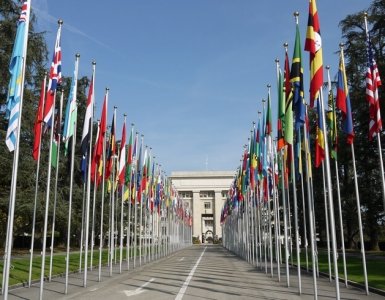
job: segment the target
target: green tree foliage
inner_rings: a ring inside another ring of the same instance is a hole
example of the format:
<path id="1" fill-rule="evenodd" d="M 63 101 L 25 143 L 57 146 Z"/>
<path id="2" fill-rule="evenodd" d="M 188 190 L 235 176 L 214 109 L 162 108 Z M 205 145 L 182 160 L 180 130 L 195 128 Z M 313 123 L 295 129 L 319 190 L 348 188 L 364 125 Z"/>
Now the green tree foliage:
<path id="1" fill-rule="evenodd" d="M 355 151 L 361 204 L 363 215 L 364 230 L 370 241 L 370 247 L 373 251 L 378 249 L 378 244 L 384 219 L 380 169 L 377 142 L 376 138 L 370 143 L 368 139 L 369 107 L 365 97 L 365 78 L 367 62 L 364 10 L 353 15 L 349 15 L 340 22 L 345 46 L 346 68 L 355 129 Z M 345 215 L 344 216 L 347 227 L 348 246 L 354 246 L 354 240 L 358 240 L 358 230 L 356 204 L 350 147 L 345 147 L 345 138 L 341 134 L 339 152 L 340 172 Z M 385 75 L 384 47 L 385 43 L 385 0 L 374 0 L 368 9 L 368 26 L 374 49 L 376 59 L 380 74 Z M 381 115 L 384 116 L 385 111 L 384 102 L 381 100 Z M 385 98 L 384 88 L 380 88 L 380 100 Z M 382 149 L 384 149 L 384 135 L 381 133 L 382 143 Z"/>

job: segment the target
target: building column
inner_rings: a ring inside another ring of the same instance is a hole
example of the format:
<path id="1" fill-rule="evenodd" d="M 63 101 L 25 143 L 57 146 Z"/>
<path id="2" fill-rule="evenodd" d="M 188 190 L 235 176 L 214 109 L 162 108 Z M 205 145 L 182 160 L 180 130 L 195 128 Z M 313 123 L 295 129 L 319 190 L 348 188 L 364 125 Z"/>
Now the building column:
<path id="1" fill-rule="evenodd" d="M 193 236 L 198 238 L 201 241 L 202 228 L 201 223 L 201 213 L 199 191 L 193 191 L 192 205 L 193 221 L 193 225 L 192 223 L 193 229 Z"/>
<path id="2" fill-rule="evenodd" d="M 220 221 L 221 212 L 223 204 L 222 197 L 222 191 L 215 190 L 214 203 L 214 208 L 213 212 L 214 218 L 214 235 L 217 235 L 219 239 L 220 238 L 222 237 L 222 232 L 221 228 Z"/>

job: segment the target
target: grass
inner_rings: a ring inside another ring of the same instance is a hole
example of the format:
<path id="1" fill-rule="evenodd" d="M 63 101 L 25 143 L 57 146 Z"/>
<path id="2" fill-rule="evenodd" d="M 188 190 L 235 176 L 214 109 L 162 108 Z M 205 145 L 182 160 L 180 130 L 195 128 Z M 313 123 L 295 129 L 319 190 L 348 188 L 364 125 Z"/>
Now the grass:
<path id="1" fill-rule="evenodd" d="M 13 258 L 11 261 L 11 268 L 9 280 L 9 286 L 20 284 L 28 284 L 30 260 L 29 254 L 19 258 Z M 62 253 L 56 254 L 54 253 L 52 265 L 52 276 L 63 274 L 65 274 L 66 262 L 66 254 Z M 41 275 L 41 256 L 35 256 L 33 259 L 32 276 L 32 280 L 39 280 Z M 70 253 L 69 266 L 69 272 L 75 272 L 79 270 L 80 252 Z M 94 250 L 93 255 L 93 260 L 92 264 L 94 267 L 99 265 L 99 250 Z M 45 270 L 44 274 L 47 278 L 49 275 L 49 270 L 50 258 L 48 253 L 45 260 Z M 102 251 L 102 265 L 107 265 L 108 255 L 107 249 Z M 0 261 L 0 286 L 2 282 L 3 272 L 3 265 L 4 261 Z M 118 247 L 116 252 L 117 256 L 116 261 L 120 261 L 120 252 Z M 124 247 L 122 257 L 124 262 L 126 258 L 126 250 Z M 89 250 L 88 259 L 88 267 L 90 267 L 91 254 Z M 82 271 L 84 267 L 84 253 L 83 251 L 82 264 Z M 130 256 L 133 257 L 133 250 L 130 250 Z M 137 249 L 137 253 L 139 254 L 139 249 Z"/>
<path id="2" fill-rule="evenodd" d="M 370 287 L 373 287 L 378 289 L 385 290 L 385 258 L 383 253 L 370 253 L 366 255 L 367 274 L 368 276 L 368 283 Z M 364 275 L 363 271 L 361 254 L 358 252 L 350 252 L 346 254 L 346 264 L 348 280 L 354 281 L 364 285 Z M 318 255 L 320 272 L 329 273 L 328 260 L 327 252 L 321 250 Z M 337 261 L 338 267 L 338 271 L 340 278 L 344 278 L 343 261 L 342 254 L 340 253 Z M 301 266 L 306 267 L 305 252 L 303 248 L 301 251 Z M 310 249 L 308 253 L 309 257 L 309 269 L 312 269 L 312 262 L 310 253 Z M 331 253 L 331 261 L 332 275 L 334 270 L 333 257 Z M 295 253 L 293 253 L 295 261 Z"/>

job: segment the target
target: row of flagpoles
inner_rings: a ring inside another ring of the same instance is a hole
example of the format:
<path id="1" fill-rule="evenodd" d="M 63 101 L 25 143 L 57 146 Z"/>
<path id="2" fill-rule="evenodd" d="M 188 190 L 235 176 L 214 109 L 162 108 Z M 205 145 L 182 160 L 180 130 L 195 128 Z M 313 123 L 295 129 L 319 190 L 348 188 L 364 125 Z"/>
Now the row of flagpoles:
<path id="1" fill-rule="evenodd" d="M 101 117 L 97 127 L 96 138 L 93 142 L 94 116 L 95 106 L 94 95 L 96 63 L 93 62 L 80 148 L 82 153 L 81 171 L 84 178 L 79 271 L 83 271 L 83 287 L 87 286 L 88 269 L 92 271 L 95 241 L 98 235 L 95 231 L 96 223 L 100 226 L 99 239 L 99 251 L 98 280 L 102 281 L 102 257 L 105 238 L 109 237 L 107 245 L 109 276 L 113 274 L 113 266 L 119 256 L 119 272 L 122 273 L 123 251 L 126 251 L 127 269 L 130 269 L 130 258 L 135 268 L 139 259 L 139 265 L 167 255 L 192 243 L 191 231 L 192 213 L 186 209 L 160 164 L 156 163 L 151 148 L 144 145 L 144 137 L 135 132 L 132 124 L 129 140 L 126 145 L 126 114 L 124 118 L 121 141 L 117 144 L 116 135 L 117 108 L 114 106 L 111 128 L 107 130 L 107 117 L 109 90 L 105 91 Z M 49 270 L 49 282 L 52 276 L 56 206 L 57 202 L 59 165 L 61 145 L 63 141 L 65 155 L 70 157 L 70 184 L 69 188 L 65 280 L 64 294 L 68 292 L 68 277 L 69 273 L 73 185 L 75 169 L 74 164 L 77 136 L 77 94 L 78 72 L 80 55 L 76 53 L 74 71 L 64 117 L 64 126 L 62 119 L 64 92 L 60 87 L 62 79 L 61 70 L 61 30 L 64 23 L 59 19 L 52 63 L 49 72 L 42 82 L 40 98 L 35 121 L 34 132 L 33 157 L 37 162 L 32 231 L 31 236 L 30 261 L 28 286 L 31 286 L 34 254 L 34 247 L 41 153 L 41 145 L 44 135 L 49 135 L 49 149 L 47 179 L 45 194 L 43 240 L 41 259 L 40 299 L 43 298 L 48 230 L 49 226 L 48 218 L 50 203 L 53 207 Z M 25 67 L 31 0 L 26 0 L 23 4 L 10 65 L 11 76 L 8 94 L 7 113 L 9 120 L 6 143 L 10 151 L 14 151 L 13 173 L 11 186 L 8 219 L 8 226 L 4 261 L 2 291 L 4 299 L 8 298 L 13 232 L 13 227 L 18 165 Z M 55 185 L 51 188 L 51 169 L 55 168 Z M 109 206 L 108 221 L 104 220 L 105 204 Z M 96 220 L 96 210 L 100 210 L 100 221 Z M 58 105 L 56 99 L 57 93 L 60 97 Z M 54 198 L 52 203 L 52 189 Z M 101 207 L 96 207 L 97 202 Z M 107 228 L 102 227 L 107 223 Z"/>
<path id="2" fill-rule="evenodd" d="M 295 12 L 296 30 L 292 62 L 290 68 L 287 43 L 285 43 L 285 57 L 283 75 L 278 58 L 276 62 L 278 99 L 277 104 L 278 110 L 276 138 L 273 139 L 270 91 L 270 85 L 268 85 L 267 105 L 264 100 L 263 115 L 259 117 L 257 130 L 254 123 L 248 143 L 245 147 L 240 166 L 231 186 L 221 214 L 224 246 L 267 272 L 269 268 L 272 277 L 275 271 L 281 281 L 281 264 L 285 264 L 286 285 L 291 286 L 289 264 L 295 264 L 297 269 L 298 293 L 302 294 L 301 265 L 301 247 L 305 249 L 306 268 L 309 269 L 308 247 L 310 242 L 310 256 L 312 263 L 314 298 L 318 299 L 317 279 L 319 275 L 315 220 L 317 216 L 314 205 L 312 166 L 310 148 L 308 109 L 304 99 L 303 73 L 301 47 L 298 20 L 299 14 Z M 354 149 L 354 129 L 344 59 L 344 45 L 340 44 L 337 90 L 334 94 L 330 78 L 330 67 L 327 65 L 327 83 L 328 107 L 324 108 L 322 46 L 316 0 L 309 0 L 309 13 L 305 49 L 310 54 L 310 108 L 316 107 L 316 127 L 314 163 L 316 168 L 321 167 L 323 175 L 323 185 L 329 277 L 330 281 L 335 278 L 336 299 L 340 299 L 337 244 L 337 234 L 340 238 L 343 263 L 343 281 L 348 286 L 344 241 L 344 235 L 338 172 L 337 147 L 337 125 L 336 108 L 342 113 L 342 130 L 346 135 L 347 143 L 351 148 L 361 252 L 365 290 L 369 294 L 359 192 Z M 382 178 L 381 182 L 384 198 L 385 190 L 380 133 L 382 129 L 378 91 L 381 81 L 374 57 L 368 30 L 366 13 L 365 23 L 367 51 L 366 95 L 369 105 L 370 116 L 369 129 L 369 139 L 377 138 L 378 144 L 379 162 Z M 333 183 L 331 179 L 331 163 L 334 159 L 336 177 L 337 201 L 333 200 Z M 340 232 L 336 231 L 334 204 L 338 205 L 338 219 Z M 299 231 L 302 223 L 302 237 Z M 299 204 L 302 208 L 302 217 L 300 213 Z"/>

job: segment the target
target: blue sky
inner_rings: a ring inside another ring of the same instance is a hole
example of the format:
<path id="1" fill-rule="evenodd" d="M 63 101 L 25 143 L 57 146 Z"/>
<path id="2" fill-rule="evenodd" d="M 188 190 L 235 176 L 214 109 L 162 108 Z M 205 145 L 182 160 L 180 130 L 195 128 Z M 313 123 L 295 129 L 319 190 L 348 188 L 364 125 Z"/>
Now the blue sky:
<path id="1" fill-rule="evenodd" d="M 145 144 L 153 148 L 153 154 L 166 172 L 188 170 L 234 170 L 238 167 L 243 145 L 247 142 L 253 122 L 258 120 L 258 111 L 262 110 L 262 100 L 267 98 L 267 83 L 272 84 L 273 120 L 276 113 L 276 69 L 274 60 L 278 58 L 283 62 L 284 51 L 283 42 L 289 42 L 289 57 L 292 57 L 295 32 L 294 11 L 300 11 L 300 24 L 302 49 L 305 39 L 308 11 L 308 0 L 237 0 L 125 0 L 94 1 L 86 0 L 68 0 L 62 1 L 32 0 L 32 6 L 38 18 L 37 30 L 46 31 L 48 47 L 52 51 L 56 34 L 58 17 L 64 20 L 62 35 L 62 69 L 64 75 L 71 76 L 74 68 L 74 54 L 81 53 L 79 72 L 81 76 L 91 76 L 91 60 L 96 59 L 96 87 L 97 119 L 100 115 L 105 86 L 110 88 L 108 117 L 111 122 L 113 105 L 117 105 L 117 135 L 120 140 L 123 114 L 127 113 L 127 123 L 135 123 L 135 129 L 144 134 Z M 370 0 L 318 0 L 317 5 L 320 18 L 324 58 L 324 63 L 331 66 L 332 74 L 336 73 L 338 61 L 338 45 L 341 40 L 341 32 L 338 24 L 346 15 L 366 9 L 370 4 Z M 308 91 L 308 52 L 302 52 L 305 74 L 305 90 Z"/>

